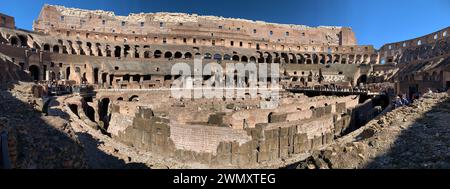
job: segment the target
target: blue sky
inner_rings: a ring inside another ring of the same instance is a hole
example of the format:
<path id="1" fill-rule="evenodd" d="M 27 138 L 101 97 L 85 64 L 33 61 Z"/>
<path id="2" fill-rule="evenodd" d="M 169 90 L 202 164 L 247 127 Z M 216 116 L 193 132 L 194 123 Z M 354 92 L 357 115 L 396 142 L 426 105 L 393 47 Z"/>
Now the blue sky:
<path id="1" fill-rule="evenodd" d="M 126 15 L 130 13 L 149 12 L 173 12 L 196 13 L 202 15 L 214 15 L 221 16 L 290 24 L 299 24 L 311 26 L 327 25 L 332 26 L 350 26 L 355 33 L 358 43 L 362 45 L 371 44 L 378 48 L 384 44 L 418 37 L 450 26 L 450 0 L 220 0 L 133 0 L 6 0 L 0 0 L 0 12 L 16 17 L 16 27 L 31 30 L 33 20 L 37 18 L 41 8 L 45 3 L 87 9 L 100 9 L 113 11 L 118 15 Z"/>

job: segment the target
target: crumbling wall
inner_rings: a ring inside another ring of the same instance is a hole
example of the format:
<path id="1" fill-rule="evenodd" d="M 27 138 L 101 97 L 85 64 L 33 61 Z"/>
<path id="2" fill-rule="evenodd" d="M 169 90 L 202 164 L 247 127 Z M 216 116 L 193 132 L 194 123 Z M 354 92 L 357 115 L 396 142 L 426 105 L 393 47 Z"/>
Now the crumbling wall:
<path id="1" fill-rule="evenodd" d="M 274 114 L 281 120 L 270 123 L 258 123 L 254 128 L 236 129 L 228 127 L 221 127 L 206 125 L 184 125 L 172 123 L 167 119 L 155 116 L 150 108 L 138 107 L 131 125 L 125 127 L 122 125 L 120 130 L 112 134 L 112 138 L 134 147 L 153 152 L 165 157 L 170 157 L 187 162 L 197 162 L 207 164 L 213 166 L 226 166 L 249 167 L 281 160 L 282 159 L 289 158 L 306 153 L 314 149 L 319 149 L 325 145 L 329 144 L 333 141 L 335 137 L 340 136 L 344 130 L 350 126 L 351 116 L 336 114 L 332 114 L 332 105 L 308 110 L 312 112 L 311 118 L 307 119 L 285 122 L 287 114 Z M 337 109 L 339 112 L 346 105 L 341 103 Z"/>

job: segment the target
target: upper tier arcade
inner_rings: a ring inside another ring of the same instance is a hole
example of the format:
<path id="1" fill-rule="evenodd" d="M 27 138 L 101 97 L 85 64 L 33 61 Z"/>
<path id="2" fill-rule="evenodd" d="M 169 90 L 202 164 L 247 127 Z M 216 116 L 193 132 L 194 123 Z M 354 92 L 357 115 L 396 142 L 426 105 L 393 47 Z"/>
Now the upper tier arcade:
<path id="1" fill-rule="evenodd" d="M 131 14 L 127 16 L 117 16 L 112 12 L 97 10 L 86 10 L 71 8 L 66 8 L 61 6 L 45 5 L 42 9 L 38 19 L 34 21 L 33 30 L 50 34 L 72 35 L 70 32 L 86 35 L 98 33 L 113 33 L 119 35 L 124 36 L 128 39 L 138 38 L 153 34 L 166 34 L 167 36 L 188 35 L 195 36 L 208 40 L 212 39 L 217 41 L 240 40 L 248 41 L 246 44 L 253 42 L 253 47 L 258 43 L 276 43 L 299 44 L 332 45 L 356 45 L 356 39 L 351 28 L 345 27 L 331 27 L 327 26 L 311 27 L 300 25 L 293 25 L 270 23 L 232 18 L 227 18 L 212 16 L 200 16 L 195 14 L 173 13 L 147 13 Z"/>

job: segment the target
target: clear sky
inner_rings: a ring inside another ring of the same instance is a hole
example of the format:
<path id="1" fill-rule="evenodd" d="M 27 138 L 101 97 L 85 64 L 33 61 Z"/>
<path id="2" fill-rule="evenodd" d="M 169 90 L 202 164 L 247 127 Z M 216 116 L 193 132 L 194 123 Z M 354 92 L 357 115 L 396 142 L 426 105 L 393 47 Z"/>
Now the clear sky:
<path id="1" fill-rule="evenodd" d="M 45 3 L 85 9 L 99 9 L 113 11 L 117 15 L 126 15 L 130 13 L 151 12 L 172 12 L 195 13 L 202 15 L 211 15 L 264 21 L 289 24 L 298 24 L 312 26 L 347 26 L 352 28 L 360 45 L 373 44 L 377 49 L 384 44 L 418 37 L 450 26 L 450 0 L 220 0 L 101 0 L 0 0 L 0 12 L 16 17 L 16 27 L 31 30 L 33 20 L 37 18 L 41 8 Z"/>

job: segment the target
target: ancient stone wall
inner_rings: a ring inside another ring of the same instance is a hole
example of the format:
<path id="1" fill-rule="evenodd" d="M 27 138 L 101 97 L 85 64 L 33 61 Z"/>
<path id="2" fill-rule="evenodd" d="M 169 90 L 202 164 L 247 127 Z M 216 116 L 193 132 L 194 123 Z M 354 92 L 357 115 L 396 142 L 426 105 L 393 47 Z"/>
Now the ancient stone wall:
<path id="1" fill-rule="evenodd" d="M 91 32 L 92 36 L 101 33 L 113 33 L 127 39 L 132 40 L 136 37 L 142 37 L 149 33 L 165 33 L 175 35 L 183 34 L 195 35 L 210 38 L 216 38 L 218 43 L 221 38 L 236 38 L 236 42 L 241 38 L 261 41 L 312 44 L 347 45 L 356 45 L 356 40 L 351 28 L 321 26 L 316 28 L 299 25 L 293 25 L 269 23 L 242 19 L 226 18 L 211 16 L 201 16 L 194 14 L 172 13 L 149 13 L 131 14 L 128 16 L 117 16 L 112 12 L 97 10 L 96 11 L 67 8 L 59 6 L 45 5 L 42 9 L 40 14 L 33 26 L 35 31 L 41 31 L 47 33 L 59 33 L 66 34 L 65 31 L 75 33 L 66 35 L 80 35 L 80 32 Z M 202 31 L 198 28 L 204 28 Z"/>
<path id="2" fill-rule="evenodd" d="M 318 97 L 316 102 L 312 101 L 316 107 L 309 109 L 309 104 L 305 105 L 306 99 L 300 98 L 299 105 L 282 104 L 279 110 L 268 110 L 266 115 L 261 112 L 266 110 L 257 110 L 251 115 L 265 115 L 261 117 L 254 117 L 254 126 L 246 127 L 233 127 L 228 126 L 223 116 L 229 113 L 222 114 L 222 118 L 218 114 L 210 115 L 209 124 L 180 123 L 175 120 L 169 119 L 156 115 L 152 109 L 143 106 L 126 106 L 127 102 L 120 102 L 113 106 L 111 120 L 108 130 L 114 139 L 135 147 L 157 153 L 183 161 L 204 163 L 213 166 L 227 166 L 248 167 L 273 162 L 285 158 L 292 158 L 305 153 L 312 149 L 317 149 L 332 142 L 335 137 L 339 136 L 351 126 L 351 116 L 345 114 L 348 108 L 356 107 L 358 98 L 351 97 L 329 98 Z M 289 112 L 289 110 L 299 106 L 304 107 L 306 111 Z M 231 114 L 250 111 L 243 109 Z M 241 118 L 235 116 L 230 118 L 241 120 Z M 194 103 L 186 105 L 197 107 Z M 199 119 L 191 119 L 192 123 Z M 183 106 L 178 110 L 183 112 Z M 279 112 L 270 114 L 270 111 Z M 290 102 L 285 100 L 284 104 Z M 133 107 L 137 109 L 129 109 Z"/>

